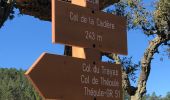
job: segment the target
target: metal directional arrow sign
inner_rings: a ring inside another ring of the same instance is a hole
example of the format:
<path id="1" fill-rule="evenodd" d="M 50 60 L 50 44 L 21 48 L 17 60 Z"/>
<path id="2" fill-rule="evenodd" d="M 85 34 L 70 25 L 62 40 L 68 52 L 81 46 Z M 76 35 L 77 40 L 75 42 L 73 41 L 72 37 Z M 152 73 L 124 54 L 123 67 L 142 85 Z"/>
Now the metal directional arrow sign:
<path id="1" fill-rule="evenodd" d="M 39 92 L 44 99 L 57 100 L 55 99 L 68 100 L 122 100 L 122 94 L 121 69 L 121 65 L 111 64 L 101 62 L 97 62 L 91 61 L 75 58 L 63 56 L 60 56 L 51 54 L 43 53 L 40 57 L 32 66 L 26 73 L 27 78 L 32 82 L 34 86 Z"/>
<path id="2" fill-rule="evenodd" d="M 56 0 L 52 0 L 52 23 L 53 39 L 52 37 L 53 43 L 60 43 L 73 46 L 77 46 L 87 48 L 93 48 L 98 49 L 105 52 L 109 52 L 112 53 L 112 52 L 120 54 L 127 54 L 127 46 L 126 25 L 126 18 L 124 17 L 117 16 L 103 12 L 99 11 L 93 11 L 90 9 L 83 7 L 82 7 L 68 3 L 61 1 Z"/>

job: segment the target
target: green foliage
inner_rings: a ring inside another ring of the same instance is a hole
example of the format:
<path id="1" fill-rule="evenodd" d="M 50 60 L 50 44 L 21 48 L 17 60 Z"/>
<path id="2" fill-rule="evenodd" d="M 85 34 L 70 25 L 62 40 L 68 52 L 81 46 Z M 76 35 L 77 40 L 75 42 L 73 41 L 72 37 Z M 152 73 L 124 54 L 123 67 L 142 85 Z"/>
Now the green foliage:
<path id="1" fill-rule="evenodd" d="M 149 94 L 143 96 L 142 100 L 170 100 L 170 92 L 167 92 L 166 96 L 164 97 L 160 96 L 162 95 L 159 96 L 158 97 L 154 91 L 151 95 Z M 126 93 L 125 92 L 124 100 L 132 100 L 130 99 L 131 97 Z"/>
<path id="2" fill-rule="evenodd" d="M 132 58 L 134 57 L 127 58 L 129 57 L 123 57 L 121 63 L 123 66 L 125 70 L 128 75 L 128 76 L 131 80 L 131 81 L 135 83 L 137 78 L 136 74 L 136 70 L 137 72 L 141 66 L 140 62 L 137 64 L 133 63 Z"/>
<path id="3" fill-rule="evenodd" d="M 31 86 L 26 78 L 25 79 L 24 72 L 26 71 L 14 69 L 13 68 L 9 69 L 4 68 L 6 69 L 0 69 L 0 100 L 41 100 L 40 96 L 36 93 L 32 86 L 32 84 Z"/>
<path id="4" fill-rule="evenodd" d="M 154 34 L 156 34 L 152 32 L 156 30 L 155 29 L 154 23 L 155 23 L 153 19 L 153 12 L 151 12 L 147 9 L 146 8 L 143 3 L 143 0 L 120 0 L 120 2 L 113 5 L 114 7 L 113 11 L 111 12 L 114 14 L 121 16 L 126 16 L 127 18 L 127 26 L 129 30 L 134 29 L 142 29 L 147 36 Z"/>
<path id="5" fill-rule="evenodd" d="M 163 100 L 170 100 L 170 92 L 168 92 L 166 96 Z"/>
<path id="6" fill-rule="evenodd" d="M 154 18 L 157 26 L 161 32 L 164 31 L 170 31 L 170 0 L 160 0 L 157 4 L 157 6 L 156 10 L 154 14 Z"/>
<path id="7" fill-rule="evenodd" d="M 148 94 L 144 96 L 142 100 L 170 100 L 170 92 L 167 92 L 167 95 L 164 97 L 160 96 L 162 95 L 159 96 L 158 97 L 154 91 L 151 95 Z"/>
<path id="8" fill-rule="evenodd" d="M 124 100 L 130 100 L 130 97 L 126 91 L 124 94 Z"/>
<path id="9" fill-rule="evenodd" d="M 155 92 L 153 92 L 151 96 L 148 98 L 151 100 L 160 100 L 161 98 L 161 96 L 157 96 Z"/>
<path id="10" fill-rule="evenodd" d="M 164 97 L 160 96 L 162 95 L 159 96 L 158 97 L 154 91 L 151 95 L 149 94 L 143 96 L 142 100 L 170 100 L 170 92 L 167 92 L 166 96 Z M 132 100 L 130 99 L 131 97 L 126 93 L 125 92 L 124 100 Z"/>
<path id="11" fill-rule="evenodd" d="M 14 18 L 14 10 L 13 3 L 14 5 L 14 0 L 0 0 L 0 29 L 2 27 L 5 22 L 8 18 L 11 20 Z"/>
<path id="12" fill-rule="evenodd" d="M 170 40 L 170 4 L 170 0 L 159 0 L 159 2 L 157 4 L 156 11 L 155 9 L 154 15 L 154 19 L 157 30 L 160 34 L 159 35 L 165 34 L 169 34 L 169 35 L 165 36 Z M 167 42 L 164 44 L 169 46 L 168 47 L 166 51 L 168 55 L 169 59 L 170 57 L 170 41 L 169 42 Z"/>

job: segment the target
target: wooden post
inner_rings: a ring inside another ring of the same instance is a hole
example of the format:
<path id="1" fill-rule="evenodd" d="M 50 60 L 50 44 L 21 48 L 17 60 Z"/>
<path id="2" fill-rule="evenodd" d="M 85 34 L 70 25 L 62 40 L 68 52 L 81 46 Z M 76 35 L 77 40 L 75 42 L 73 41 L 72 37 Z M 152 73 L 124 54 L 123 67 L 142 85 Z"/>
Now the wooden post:
<path id="1" fill-rule="evenodd" d="M 79 58 L 92 60 L 96 61 L 100 61 L 101 59 L 101 54 L 99 50 L 91 49 L 87 48 L 83 48 L 74 46 L 73 48 L 72 46 L 72 57 L 76 57 Z M 99 5 L 100 4 L 95 4 L 92 6 L 87 6 L 88 2 L 87 0 L 72 0 L 71 3 L 77 5 L 84 7 L 87 7 L 93 10 L 100 10 L 98 9 L 97 9 Z M 99 0 L 95 0 L 93 1 L 97 1 Z M 95 2 L 98 3 L 100 2 Z"/>
<path id="2" fill-rule="evenodd" d="M 101 59 L 101 54 L 99 50 L 92 49 L 88 48 L 74 47 L 72 47 L 72 57 L 74 57 L 86 59 L 93 60 L 95 62 L 96 61 L 100 61 Z M 72 3 L 80 6 L 87 7 L 87 1 L 85 0 L 72 0 Z M 98 7 L 96 9 L 94 6 L 89 6 L 93 11 L 94 10 L 99 10 Z M 94 7 L 95 8 L 92 8 L 90 7 Z M 93 99 L 96 100 L 96 98 Z"/>

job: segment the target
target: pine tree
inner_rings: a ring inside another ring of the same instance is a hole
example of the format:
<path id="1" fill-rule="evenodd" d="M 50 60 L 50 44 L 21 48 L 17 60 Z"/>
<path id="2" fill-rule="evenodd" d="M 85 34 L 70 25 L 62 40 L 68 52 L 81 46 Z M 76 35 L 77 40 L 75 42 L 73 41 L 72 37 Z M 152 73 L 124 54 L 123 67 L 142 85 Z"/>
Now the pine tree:
<path id="1" fill-rule="evenodd" d="M 22 69 L 18 70 L 13 68 L 9 69 L 3 68 L 4 69 L 0 69 L 0 100 L 41 100 L 41 98 L 28 81 L 24 75 L 25 71 L 21 70 Z"/>

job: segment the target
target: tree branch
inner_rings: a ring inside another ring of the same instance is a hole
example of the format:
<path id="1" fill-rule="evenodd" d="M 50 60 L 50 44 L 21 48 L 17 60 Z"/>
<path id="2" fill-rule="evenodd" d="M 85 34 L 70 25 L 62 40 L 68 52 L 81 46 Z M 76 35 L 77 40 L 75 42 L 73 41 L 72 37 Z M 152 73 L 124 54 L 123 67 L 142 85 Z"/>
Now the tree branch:
<path id="1" fill-rule="evenodd" d="M 2 27 L 4 23 L 8 18 L 9 17 L 11 12 L 13 9 L 13 2 L 9 2 L 11 1 L 9 0 L 5 2 L 4 0 L 0 0 L 0 29 Z"/>
<path id="2" fill-rule="evenodd" d="M 146 35 L 152 35 L 157 34 L 157 29 L 156 29 L 153 27 L 149 29 L 144 26 L 142 26 L 142 29 Z"/>
<path id="3" fill-rule="evenodd" d="M 141 71 L 140 76 L 138 80 L 138 84 L 137 88 L 136 88 L 132 86 L 131 86 L 128 75 L 123 67 L 122 68 L 122 75 L 123 87 L 128 93 L 128 94 L 132 96 L 136 94 L 136 95 L 140 95 L 135 97 L 140 97 L 135 99 L 137 100 L 141 100 L 142 96 L 146 93 L 146 85 L 150 72 L 151 66 L 151 62 L 155 53 L 156 53 L 160 45 L 170 40 L 169 36 L 169 32 L 168 35 L 167 33 L 165 37 L 164 35 L 166 34 L 164 34 L 160 36 L 159 35 L 154 39 L 150 42 L 149 47 L 147 48 L 143 58 L 141 61 Z M 106 53 L 103 54 L 105 55 L 109 58 L 115 61 L 117 65 L 118 64 L 121 64 L 121 60 L 118 55 L 114 54 Z"/>
<path id="4" fill-rule="evenodd" d="M 16 0 L 15 7 L 19 9 L 22 14 L 31 15 L 29 16 L 34 16 L 35 18 L 39 18 L 41 20 L 47 21 L 51 21 L 51 0 Z M 99 3 L 100 1 L 101 5 L 100 9 L 103 9 L 108 6 L 116 2 L 119 2 L 119 0 L 100 0 Z M 61 1 L 71 2 L 71 0 L 63 0 Z"/>
<path id="5" fill-rule="evenodd" d="M 131 86 L 130 79 L 129 81 L 128 73 L 126 73 L 126 71 L 122 66 L 122 86 L 123 84 L 122 88 L 123 87 L 125 91 L 128 91 L 126 92 L 130 95 L 134 95 L 137 89 L 136 87 Z M 111 53 L 104 53 L 104 55 L 105 55 L 109 58 L 115 61 L 116 64 L 121 64 L 121 60 L 119 56 L 115 54 Z"/>
<path id="6" fill-rule="evenodd" d="M 146 93 L 146 85 L 148 78 L 150 74 L 151 66 L 151 62 L 155 53 L 156 53 L 160 45 L 167 41 L 170 41 L 168 40 L 170 39 L 166 38 L 160 36 L 157 36 L 157 37 L 153 39 L 150 43 L 148 48 L 147 48 L 145 53 L 144 54 L 143 59 L 141 61 L 141 71 L 140 76 L 138 82 L 138 88 L 136 92 L 136 95 L 141 95 L 139 96 L 135 96 L 140 98 L 136 98 L 136 100 L 141 100 L 142 96 Z"/>
<path id="7" fill-rule="evenodd" d="M 28 15 L 36 17 L 34 18 L 39 18 L 41 20 L 47 21 L 51 21 L 51 0 L 16 0 L 15 3 L 15 7 L 19 9 L 21 14 L 25 14 Z"/>

